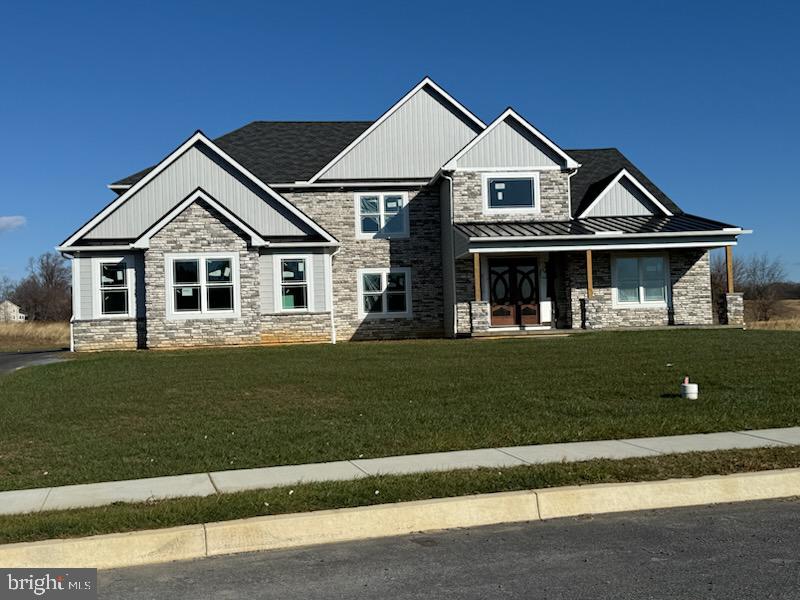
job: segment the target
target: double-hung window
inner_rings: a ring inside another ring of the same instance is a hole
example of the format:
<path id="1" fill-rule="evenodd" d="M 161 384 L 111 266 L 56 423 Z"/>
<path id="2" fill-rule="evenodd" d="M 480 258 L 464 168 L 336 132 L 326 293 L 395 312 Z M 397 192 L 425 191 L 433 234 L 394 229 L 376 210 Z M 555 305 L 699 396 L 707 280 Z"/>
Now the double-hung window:
<path id="1" fill-rule="evenodd" d="M 167 258 L 166 268 L 169 275 L 168 293 L 169 297 L 169 313 L 172 318 L 216 317 L 235 316 L 238 312 L 238 257 L 234 254 L 217 254 L 189 255 L 174 255 Z"/>
<path id="2" fill-rule="evenodd" d="M 407 204 L 407 192 L 386 192 L 384 193 L 359 193 L 355 194 L 356 202 L 356 215 L 357 219 L 356 228 L 358 239 L 385 238 L 396 238 L 409 237 L 409 226 Z"/>
<path id="3" fill-rule="evenodd" d="M 662 255 L 644 255 L 640 256 L 614 256 L 612 262 L 612 278 L 614 297 L 614 302 L 621 306 L 666 306 L 668 298 L 668 266 L 666 257 Z"/>
<path id="4" fill-rule="evenodd" d="M 100 262 L 100 283 L 101 315 L 128 315 L 130 311 L 130 297 L 127 265 L 125 260 L 116 260 L 112 262 Z"/>
<path id="5" fill-rule="evenodd" d="M 358 291 L 359 295 L 359 314 L 363 317 L 409 317 L 411 313 L 411 285 L 410 268 L 395 268 L 391 269 L 359 269 Z"/>
<path id="6" fill-rule="evenodd" d="M 535 172 L 525 173 L 511 173 L 484 173 L 482 177 L 484 193 L 484 212 L 490 214 L 514 212 L 539 212 L 539 174 Z"/>
<path id="7" fill-rule="evenodd" d="M 279 288 L 279 310 L 284 312 L 295 311 L 310 311 L 310 292 L 309 288 L 311 284 L 310 257 L 284 256 L 276 255 L 277 277 Z"/>

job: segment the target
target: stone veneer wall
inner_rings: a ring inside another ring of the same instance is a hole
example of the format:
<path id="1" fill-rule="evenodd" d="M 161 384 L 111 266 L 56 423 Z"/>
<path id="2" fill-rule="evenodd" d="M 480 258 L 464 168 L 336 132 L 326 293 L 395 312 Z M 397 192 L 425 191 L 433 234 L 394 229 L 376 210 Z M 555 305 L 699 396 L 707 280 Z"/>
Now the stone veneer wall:
<path id="1" fill-rule="evenodd" d="M 80 320 L 72 322 L 72 332 L 75 351 L 124 350 L 133 350 L 144 347 L 145 335 L 145 323 L 144 319 L 127 318 L 123 319 L 106 319 Z"/>
<path id="2" fill-rule="evenodd" d="M 331 320 L 329 312 L 316 312 L 310 313 L 279 314 L 275 313 L 261 315 L 261 333 L 260 340 L 262 344 L 279 343 L 324 342 L 331 342 Z"/>
<path id="3" fill-rule="evenodd" d="M 744 327 L 744 302 L 742 293 L 725 293 L 723 296 L 723 302 L 725 309 L 725 324 L 732 326 Z"/>
<path id="4" fill-rule="evenodd" d="M 581 253 L 570 253 L 567 258 L 567 274 L 566 281 L 570 291 L 568 301 L 572 327 L 581 327 L 581 317 L 580 300 L 586 298 L 586 327 L 593 329 L 608 327 L 639 327 L 669 325 L 668 308 L 614 308 L 612 304 L 611 252 L 597 252 L 593 252 L 593 277 L 594 293 L 592 299 L 588 299 L 585 265 L 585 255 Z M 674 314 L 675 325 L 711 325 L 713 320 L 709 260 L 708 252 L 702 249 L 670 250 L 669 255 L 670 276 Z"/>
<path id="5" fill-rule="evenodd" d="M 408 190 L 409 205 L 410 238 L 389 240 L 383 239 L 357 240 L 356 232 L 355 195 L 353 191 L 316 189 L 307 191 L 293 190 L 282 194 L 335 237 L 342 245 L 332 261 L 333 305 L 335 315 L 337 340 L 424 337 L 438 337 L 444 335 L 439 188 L 426 186 L 418 190 Z M 412 318 L 378 318 L 362 319 L 358 317 L 357 270 L 361 268 L 386 268 L 390 267 L 411 267 Z"/>
<path id="6" fill-rule="evenodd" d="M 152 348 L 165 348 L 191 346 L 259 343 L 261 338 L 261 325 L 259 283 L 259 263 L 258 250 L 248 248 L 245 234 L 224 216 L 202 201 L 192 204 L 153 237 L 150 242 L 150 247 L 145 253 L 145 267 L 144 271 L 147 327 L 147 347 Z M 240 286 L 240 316 L 229 318 L 197 319 L 167 319 L 166 306 L 165 254 L 185 252 L 237 252 L 239 256 Z"/>
<path id="7" fill-rule="evenodd" d="M 454 222 L 479 221 L 541 221 L 564 220 L 570 219 L 569 179 L 568 173 L 563 171 L 540 171 L 540 213 L 518 214 L 511 213 L 507 215 L 499 214 L 483 215 L 483 195 L 481 173 L 469 171 L 455 171 L 453 177 Z"/>

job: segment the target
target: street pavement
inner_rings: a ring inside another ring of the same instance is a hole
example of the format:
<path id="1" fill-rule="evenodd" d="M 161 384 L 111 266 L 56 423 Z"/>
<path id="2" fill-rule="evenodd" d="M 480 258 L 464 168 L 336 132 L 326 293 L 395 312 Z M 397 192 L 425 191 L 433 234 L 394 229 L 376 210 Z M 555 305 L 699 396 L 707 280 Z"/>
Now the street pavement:
<path id="1" fill-rule="evenodd" d="M 12 372 L 20 368 L 37 365 L 48 364 L 65 360 L 64 355 L 65 353 L 61 351 L 32 351 L 30 352 L 0 352 L 0 375 Z"/>
<path id="2" fill-rule="evenodd" d="M 398 599 L 436 598 L 462 600 L 499 598 L 610 599 L 800 599 L 800 500 L 794 499 L 620 514 L 458 530 L 272 552 L 246 554 L 99 572 L 100 598 L 192 600 L 203 599 Z"/>

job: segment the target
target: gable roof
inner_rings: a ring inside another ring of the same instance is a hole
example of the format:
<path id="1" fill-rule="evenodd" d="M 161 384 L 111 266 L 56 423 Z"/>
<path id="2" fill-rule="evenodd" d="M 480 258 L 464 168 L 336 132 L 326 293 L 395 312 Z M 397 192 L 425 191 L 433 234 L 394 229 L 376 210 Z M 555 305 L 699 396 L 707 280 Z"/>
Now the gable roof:
<path id="1" fill-rule="evenodd" d="M 574 218 L 583 213 L 620 173 L 624 169 L 633 177 L 668 211 L 674 215 L 684 213 L 671 199 L 654 184 L 632 163 L 617 148 L 603 148 L 601 149 L 571 149 L 566 152 L 582 165 L 570 179 L 572 216 Z"/>
<path id="2" fill-rule="evenodd" d="M 215 139 L 214 143 L 234 158 L 244 167 L 265 183 L 290 183 L 307 180 L 374 122 L 370 121 L 325 121 L 315 122 L 293 121 L 255 121 Z M 113 183 L 111 187 L 134 185 L 155 167 L 150 167 Z"/>
<path id="3" fill-rule="evenodd" d="M 634 177 L 624 168 L 619 171 L 595 197 L 576 217 L 580 218 L 588 216 L 591 210 L 595 207 L 611 192 L 614 187 L 624 179 L 628 182 L 633 185 L 634 189 L 639 191 L 636 193 L 644 196 L 644 200 L 648 201 L 668 217 L 673 214 L 667 208 Z M 630 214 L 628 211 L 620 214 Z"/>
<path id="4" fill-rule="evenodd" d="M 563 160 L 566 168 L 576 168 L 580 166 L 578 162 L 566 152 L 517 113 L 513 108 L 509 107 L 491 123 L 477 136 L 461 149 L 444 165 L 443 169 L 452 169 L 458 164 L 458 160 L 466 155 L 489 136 L 502 124 L 508 121 L 516 123 L 525 131 L 539 141 L 548 149 Z"/>
<path id="5" fill-rule="evenodd" d="M 331 170 L 364 143 L 368 143 L 372 136 L 381 130 L 381 127 L 402 111 L 424 92 L 430 94 L 437 106 L 445 107 L 458 119 L 466 125 L 466 133 L 460 143 L 453 139 L 447 139 L 451 147 L 437 148 L 440 152 L 437 160 L 427 166 L 430 172 L 415 174 L 415 177 L 426 179 L 438 169 L 448 154 L 481 131 L 485 129 L 486 124 L 451 96 L 430 78 L 426 77 L 415 86 L 394 104 L 363 132 L 307 181 L 312 184 Z M 430 142 L 413 149 L 419 154 L 429 154 Z M 412 117 L 410 123 L 423 130 L 430 124 L 418 122 Z M 415 140 L 413 135 L 400 135 L 399 138 L 407 143 Z M 386 140 L 379 140 L 377 144 L 386 143 Z M 396 137 L 390 135 L 389 138 L 398 141 Z M 430 113 L 430 107 L 422 110 Z M 367 155 L 376 154 L 368 151 Z M 381 150 L 385 154 L 387 150 Z"/>
<path id="6" fill-rule="evenodd" d="M 220 148 L 199 130 L 165 158 L 136 183 L 104 208 L 60 245 L 57 249 L 61 251 L 68 251 L 74 247 L 75 243 L 127 201 L 189 150 L 197 145 L 204 145 L 212 152 L 242 175 L 252 184 L 271 197 L 284 209 L 310 228 L 328 243 L 339 244 L 335 238 L 299 209 L 256 177 Z"/>

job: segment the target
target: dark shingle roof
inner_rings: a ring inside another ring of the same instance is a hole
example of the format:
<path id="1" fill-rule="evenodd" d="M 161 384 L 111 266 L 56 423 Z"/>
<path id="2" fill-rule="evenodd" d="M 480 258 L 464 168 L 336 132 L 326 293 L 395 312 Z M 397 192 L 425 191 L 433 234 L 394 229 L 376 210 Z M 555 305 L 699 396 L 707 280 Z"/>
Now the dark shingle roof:
<path id="1" fill-rule="evenodd" d="M 621 170 L 625 169 L 643 185 L 661 204 L 674 214 L 681 214 L 683 211 L 616 148 L 604 148 L 602 149 L 582 149 L 566 150 L 566 152 L 582 165 L 572 177 L 570 182 L 572 201 L 572 216 L 575 217 L 588 207 L 597 196 Z"/>
<path id="2" fill-rule="evenodd" d="M 306 180 L 311 177 L 371 125 L 371 121 L 315 122 L 290 122 L 256 121 L 213 140 L 221 148 L 261 180 L 267 183 L 287 183 Z M 113 183 L 113 185 L 132 185 L 147 174 L 153 166 Z"/>
<path id="3" fill-rule="evenodd" d="M 655 234 L 664 233 L 717 231 L 735 226 L 693 215 L 684 213 L 671 216 L 660 215 L 652 216 L 592 217 L 567 221 L 515 222 L 476 222 L 455 224 L 456 229 L 470 238 L 564 236 L 579 235 L 593 235 L 599 232 L 620 232 L 624 234 Z M 601 234 L 597 239 L 603 239 Z"/>
<path id="4" fill-rule="evenodd" d="M 306 122 L 256 121 L 213 140 L 226 152 L 266 184 L 289 183 L 308 180 L 372 124 L 372 121 Z M 681 209 L 673 202 L 616 148 L 565 150 L 582 165 L 571 179 L 572 217 L 579 215 L 617 174 L 624 168 L 640 181 L 649 192 L 674 214 L 681 214 Z M 132 185 L 147 174 L 153 166 L 113 183 L 113 185 Z"/>

